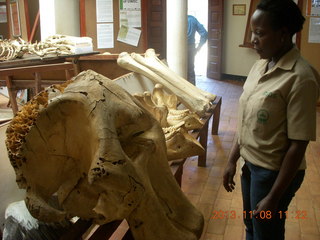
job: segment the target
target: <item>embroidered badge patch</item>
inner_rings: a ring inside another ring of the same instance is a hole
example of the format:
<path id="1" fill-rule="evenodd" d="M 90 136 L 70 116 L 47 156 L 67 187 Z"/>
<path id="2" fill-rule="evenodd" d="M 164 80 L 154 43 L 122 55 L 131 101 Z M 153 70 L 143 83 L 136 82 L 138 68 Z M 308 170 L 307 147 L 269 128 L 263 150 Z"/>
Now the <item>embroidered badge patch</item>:
<path id="1" fill-rule="evenodd" d="M 277 93 L 266 91 L 262 94 L 267 97 L 276 98 L 277 97 Z"/>
<path id="2" fill-rule="evenodd" d="M 269 115 L 268 111 L 267 111 L 263 109 L 262 109 L 258 111 L 257 116 L 257 121 L 262 124 L 264 124 L 268 121 L 269 117 Z"/>

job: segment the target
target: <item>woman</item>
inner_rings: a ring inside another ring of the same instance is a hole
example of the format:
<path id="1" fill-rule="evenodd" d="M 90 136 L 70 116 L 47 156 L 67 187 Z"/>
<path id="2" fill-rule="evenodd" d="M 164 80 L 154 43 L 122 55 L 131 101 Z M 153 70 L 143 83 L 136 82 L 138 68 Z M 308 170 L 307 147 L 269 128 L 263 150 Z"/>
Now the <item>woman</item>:
<path id="1" fill-rule="evenodd" d="M 233 147 L 223 177 L 223 183 L 226 190 L 232 192 L 235 186 L 233 179 L 236 171 L 236 164 L 238 159 L 243 160 L 241 180 L 244 212 L 244 220 L 246 227 L 246 239 L 284 239 L 284 228 L 286 213 L 290 202 L 303 181 L 306 165 L 304 155 L 309 141 L 316 139 L 316 105 L 319 93 L 320 78 L 318 73 L 303 59 L 292 41 L 293 35 L 301 30 L 305 20 L 296 4 L 291 0 L 262 0 L 258 5 L 251 19 L 252 41 L 254 48 L 261 58 L 253 66 L 244 85 L 244 91 L 240 98 L 238 122 L 238 138 L 236 143 Z"/>

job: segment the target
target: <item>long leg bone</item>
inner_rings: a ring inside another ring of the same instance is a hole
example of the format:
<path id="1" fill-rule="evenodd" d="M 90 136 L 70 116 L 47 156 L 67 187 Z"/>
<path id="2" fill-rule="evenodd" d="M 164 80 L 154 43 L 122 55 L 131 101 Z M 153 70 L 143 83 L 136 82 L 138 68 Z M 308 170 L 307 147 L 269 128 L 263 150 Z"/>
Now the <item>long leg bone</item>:
<path id="1" fill-rule="evenodd" d="M 182 103 L 188 108 L 192 111 L 197 113 L 198 115 L 202 117 L 206 111 L 210 108 L 210 104 L 207 100 L 202 97 L 189 95 L 191 94 L 185 91 L 184 89 L 174 85 L 171 82 L 164 79 L 155 73 L 153 71 L 134 60 L 128 53 L 124 52 L 119 55 L 117 63 L 122 67 L 134 72 L 139 73 L 147 77 L 151 80 L 156 84 L 158 83 L 162 84 L 165 88 L 175 94 Z"/>
<path id="2" fill-rule="evenodd" d="M 183 78 L 173 71 L 158 58 L 154 50 L 150 48 L 146 50 L 145 55 L 145 61 L 148 65 L 148 67 L 157 73 L 157 74 L 171 82 L 187 89 L 194 94 L 197 94 L 206 98 L 211 101 L 215 100 L 216 95 L 210 93 L 202 90 L 203 89 L 198 88 L 185 79 Z"/>
<path id="3" fill-rule="evenodd" d="M 159 62 L 154 58 L 148 57 L 150 58 L 145 58 L 140 55 L 141 54 L 132 53 L 131 55 L 134 60 L 148 68 L 161 77 L 167 81 L 172 85 L 177 88 L 181 89 L 184 93 L 185 92 L 186 96 L 203 101 L 203 107 L 206 108 L 211 105 L 210 104 L 210 100 L 201 94 L 200 94 L 190 91 L 185 84 L 186 80 L 183 81 L 185 82 L 182 82 L 173 77 L 172 78 L 171 72 L 172 72 L 169 68 L 165 68 L 163 64 L 159 64 Z"/>

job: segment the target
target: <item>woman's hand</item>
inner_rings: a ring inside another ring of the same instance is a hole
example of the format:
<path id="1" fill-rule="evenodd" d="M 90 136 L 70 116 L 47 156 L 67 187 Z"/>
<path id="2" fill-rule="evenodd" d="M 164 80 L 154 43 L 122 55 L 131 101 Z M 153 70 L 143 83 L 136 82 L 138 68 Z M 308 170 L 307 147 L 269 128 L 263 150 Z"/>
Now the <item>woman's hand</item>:
<path id="1" fill-rule="evenodd" d="M 233 191 L 235 187 L 234 176 L 236 172 L 236 163 L 230 162 L 229 161 L 225 169 L 223 176 L 223 183 L 224 187 L 228 193 Z"/>
<path id="2" fill-rule="evenodd" d="M 269 211 L 272 213 L 274 213 L 278 206 L 278 201 L 273 199 L 271 199 L 268 195 L 264 198 L 257 204 L 253 214 L 254 218 L 255 216 L 259 216 L 259 213 L 262 211 L 266 212 Z"/>
<path id="3" fill-rule="evenodd" d="M 236 168 L 237 162 L 240 156 L 240 151 L 238 143 L 238 140 L 236 139 L 231 151 L 227 165 L 224 171 L 223 178 L 223 185 L 227 192 L 231 192 L 234 190 L 235 186 L 234 177 L 236 172 Z"/>

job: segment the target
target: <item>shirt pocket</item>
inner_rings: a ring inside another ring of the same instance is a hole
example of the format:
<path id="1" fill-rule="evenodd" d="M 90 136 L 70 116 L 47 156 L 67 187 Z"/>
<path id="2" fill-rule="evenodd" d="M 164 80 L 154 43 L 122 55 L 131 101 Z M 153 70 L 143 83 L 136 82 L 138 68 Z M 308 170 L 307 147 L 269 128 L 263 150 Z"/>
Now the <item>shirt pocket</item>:
<path id="1" fill-rule="evenodd" d="M 251 117 L 252 131 L 259 134 L 263 139 L 269 139 L 275 136 L 276 133 L 282 132 L 286 131 L 286 125 L 287 117 L 286 104 L 279 91 L 266 91 L 252 99 L 252 110 Z"/>

